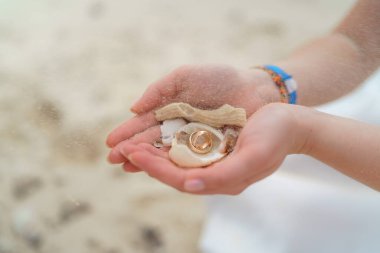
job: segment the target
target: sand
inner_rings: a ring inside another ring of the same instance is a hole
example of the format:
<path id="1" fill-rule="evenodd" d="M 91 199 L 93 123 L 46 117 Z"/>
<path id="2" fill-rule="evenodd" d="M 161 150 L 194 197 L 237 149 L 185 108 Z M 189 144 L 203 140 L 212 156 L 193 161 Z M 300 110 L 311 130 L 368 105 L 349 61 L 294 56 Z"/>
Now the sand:
<path id="1" fill-rule="evenodd" d="M 98 253 L 143 252 L 198 253 L 198 240 L 201 235 L 202 222 L 206 217 L 206 208 L 201 198 L 178 192 L 142 174 L 126 174 L 119 167 L 108 165 L 105 159 L 108 150 L 104 144 L 107 133 L 115 126 L 132 116 L 128 108 L 152 82 L 182 64 L 225 63 L 240 67 L 272 62 L 289 54 L 291 50 L 313 37 L 324 35 L 345 13 L 354 1 L 334 0 L 303 1 L 299 0 L 269 1 L 246 0 L 164 1 L 145 0 L 139 1 L 94 1 L 88 0 L 42 1 L 0 0 L 0 253 L 52 252 L 57 253 Z"/>

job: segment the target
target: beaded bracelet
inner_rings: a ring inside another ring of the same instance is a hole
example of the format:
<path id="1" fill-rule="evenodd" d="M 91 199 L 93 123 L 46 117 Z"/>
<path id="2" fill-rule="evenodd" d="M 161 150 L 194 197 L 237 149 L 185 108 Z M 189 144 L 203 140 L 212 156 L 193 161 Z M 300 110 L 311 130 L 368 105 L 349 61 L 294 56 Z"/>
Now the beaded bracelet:
<path id="1" fill-rule="evenodd" d="M 297 98 L 297 84 L 290 74 L 288 74 L 280 68 L 276 66 L 272 65 L 264 65 L 266 66 L 262 66 L 256 67 L 268 73 L 272 79 L 279 89 L 280 91 L 281 98 L 281 102 L 286 103 L 292 104 L 296 104 Z"/>

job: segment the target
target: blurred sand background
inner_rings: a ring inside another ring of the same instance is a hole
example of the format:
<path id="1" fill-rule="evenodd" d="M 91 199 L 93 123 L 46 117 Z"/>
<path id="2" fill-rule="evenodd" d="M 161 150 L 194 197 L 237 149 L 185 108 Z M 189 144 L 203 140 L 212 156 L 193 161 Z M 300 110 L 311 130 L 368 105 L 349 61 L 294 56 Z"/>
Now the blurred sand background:
<path id="1" fill-rule="evenodd" d="M 108 131 L 132 115 L 129 111 L 130 105 L 139 97 L 149 84 L 179 65 L 187 63 L 226 63 L 240 67 L 247 67 L 262 63 L 268 63 L 285 56 L 293 49 L 309 39 L 326 33 L 348 10 L 354 0 L 293 0 L 273 1 L 243 0 L 239 1 L 219 0 L 187 1 L 64 0 L 0 0 L 0 237 L 0 253 L 29 253 L 33 252 L 60 253 L 98 253 L 145 252 L 198 253 L 197 244 L 206 211 L 201 198 L 180 193 L 155 181 L 143 174 L 125 174 L 119 167 L 108 165 L 105 159 L 107 152 L 104 142 Z"/>

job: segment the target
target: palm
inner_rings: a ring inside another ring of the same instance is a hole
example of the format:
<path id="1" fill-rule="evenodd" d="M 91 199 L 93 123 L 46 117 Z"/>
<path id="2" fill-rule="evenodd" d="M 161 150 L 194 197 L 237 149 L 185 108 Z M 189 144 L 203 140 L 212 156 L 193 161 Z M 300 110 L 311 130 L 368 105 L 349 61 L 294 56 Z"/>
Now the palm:
<path id="1" fill-rule="evenodd" d="M 243 129 L 240 135 L 234 151 L 225 159 L 206 168 L 195 168 L 186 170 L 177 166 L 170 161 L 166 151 L 159 150 L 147 144 L 137 144 L 125 143 L 122 148 L 122 152 L 128 153 L 134 165 L 126 162 L 125 167 L 135 166 L 145 171 L 151 176 L 182 191 L 187 191 L 185 187 L 185 182 L 194 179 L 201 179 L 208 186 L 204 190 L 195 192 L 199 194 L 212 194 L 217 193 L 234 194 L 239 193 L 251 184 L 273 173 L 279 166 L 287 154 L 292 149 L 293 139 L 292 126 L 293 122 L 292 117 L 287 111 L 278 108 L 278 104 L 264 108 L 251 117 L 247 124 Z"/>

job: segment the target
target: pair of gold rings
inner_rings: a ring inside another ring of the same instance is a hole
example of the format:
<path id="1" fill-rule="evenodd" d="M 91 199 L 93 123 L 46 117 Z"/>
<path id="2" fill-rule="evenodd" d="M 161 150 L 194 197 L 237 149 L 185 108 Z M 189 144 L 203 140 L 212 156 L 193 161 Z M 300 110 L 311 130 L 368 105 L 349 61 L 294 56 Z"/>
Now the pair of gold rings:
<path id="1" fill-rule="evenodd" d="M 200 130 L 200 131 L 193 132 L 189 137 L 188 141 L 188 145 L 190 149 L 196 153 L 203 154 L 205 154 L 211 151 L 213 144 L 212 136 L 209 132 L 204 130 Z"/>

